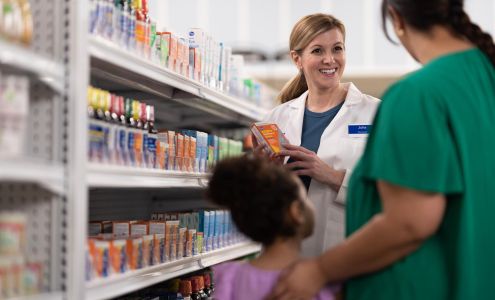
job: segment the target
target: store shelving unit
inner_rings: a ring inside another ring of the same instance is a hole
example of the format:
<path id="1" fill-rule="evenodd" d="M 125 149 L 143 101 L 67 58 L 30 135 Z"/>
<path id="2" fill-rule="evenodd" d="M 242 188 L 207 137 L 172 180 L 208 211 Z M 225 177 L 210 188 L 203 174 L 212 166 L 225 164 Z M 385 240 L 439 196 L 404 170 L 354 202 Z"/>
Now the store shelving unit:
<path id="1" fill-rule="evenodd" d="M 133 88 L 143 93 L 148 93 L 154 96 L 172 100 L 186 106 L 195 108 L 225 119 L 248 125 L 254 120 L 260 120 L 268 111 L 246 100 L 240 99 L 205 86 L 198 82 L 176 73 L 156 63 L 138 56 L 117 46 L 111 42 L 98 37 L 89 37 L 89 51 L 91 59 L 91 71 L 93 76 L 118 84 Z"/>
<path id="2" fill-rule="evenodd" d="M 242 128 L 263 118 L 267 110 L 249 101 L 227 94 L 175 73 L 152 61 L 147 60 L 99 37 L 90 36 L 88 29 L 89 0 L 68 0 L 68 45 L 66 67 L 66 83 L 64 90 L 67 96 L 67 158 L 63 172 L 67 198 L 67 208 L 66 225 L 67 245 L 63 297 L 65 299 L 107 299 L 142 289 L 154 284 L 225 261 L 255 253 L 260 250 L 259 245 L 245 242 L 191 257 L 113 276 L 105 279 L 98 278 L 89 282 L 85 281 L 85 250 L 88 221 L 99 219 L 116 220 L 150 217 L 149 213 L 156 209 L 162 211 L 197 208 L 204 203 L 200 196 L 208 182 L 209 174 L 188 173 L 102 164 L 89 162 L 87 156 L 88 147 L 87 88 L 90 84 L 119 95 L 140 100 L 155 106 L 156 127 L 169 129 L 192 128 L 209 132 L 234 128 Z"/>
<path id="3" fill-rule="evenodd" d="M 29 183 L 34 183 L 45 189 L 57 194 L 64 194 L 63 165 L 61 164 L 51 164 L 41 161 L 30 161 L 24 157 L 24 159 L 8 160 L 0 160 L 0 181 L 6 182 Z"/>
<path id="4" fill-rule="evenodd" d="M 154 103 L 156 107 L 156 117 L 158 121 L 162 115 L 174 110 L 181 115 L 181 121 L 174 121 L 168 124 L 178 128 L 185 123 L 191 124 L 187 117 L 191 114 L 207 119 L 215 124 L 233 123 L 240 127 L 262 119 L 266 110 L 246 101 L 207 87 L 195 81 L 175 73 L 159 65 L 120 48 L 110 42 L 97 37 L 89 37 L 90 78 L 91 82 L 117 93 L 138 97 Z M 222 262 L 258 252 L 261 247 L 252 243 L 242 243 L 195 256 L 113 276 L 105 279 L 97 279 L 86 284 L 86 299 L 107 299 L 141 289 L 154 284 Z M 167 194 L 166 189 L 202 189 L 207 185 L 209 174 L 199 173 L 190 173 L 87 163 L 86 182 L 91 200 L 91 191 L 110 189 L 114 194 L 120 190 L 139 189 L 148 194 L 154 189 L 160 189 L 160 195 Z M 104 215 L 108 205 L 96 207 L 98 216 Z M 118 210 L 131 211 L 136 208 L 134 203 L 130 209 L 122 208 Z M 159 207 L 167 206 L 166 202 Z M 98 203 L 103 200 L 99 196 Z M 124 205 L 122 200 L 119 205 Z"/>
<path id="5" fill-rule="evenodd" d="M 63 90 L 64 69 L 63 64 L 55 61 L 28 48 L 6 41 L 0 40 L 0 65 L 4 68 L 8 68 L 31 76 L 45 83 L 58 92 L 62 92 Z"/>
<path id="6" fill-rule="evenodd" d="M 117 166 L 94 164 L 89 164 L 89 170 L 87 179 L 88 185 L 92 188 L 178 188 L 182 187 L 197 188 L 202 188 L 207 185 L 208 175 L 199 173 L 186 173 L 182 172 L 161 170 L 141 168 L 136 168 Z"/>
<path id="7" fill-rule="evenodd" d="M 0 37 L 0 71 L 3 76 L 15 75 L 29 79 L 28 94 L 28 113 L 25 119 L 25 136 L 19 135 L 22 140 L 22 150 L 0 158 L 0 212 L 22 213 L 26 218 L 26 227 L 25 234 L 26 244 L 18 255 L 23 257 L 25 261 L 38 264 L 41 268 L 41 294 L 25 296 L 19 295 L 9 299 L 28 300 L 64 299 L 65 268 L 66 262 L 66 241 L 63 236 L 68 224 L 64 212 L 68 198 L 67 186 L 69 174 L 66 163 L 67 151 L 67 141 L 66 137 L 67 123 L 66 80 L 65 73 L 67 69 L 65 62 L 67 40 L 62 33 L 65 22 L 63 15 L 66 3 L 62 1 L 51 0 L 47 1 L 29 1 L 35 28 L 30 46 L 24 45 Z M 9 258 L 1 257 L 5 261 Z"/>
<path id="8" fill-rule="evenodd" d="M 61 292 L 56 292 L 52 293 L 47 293 L 36 295 L 21 297 L 11 298 L 8 300 L 62 300 L 63 298 L 63 293 Z"/>
<path id="9" fill-rule="evenodd" d="M 229 95 L 172 72 L 154 63 L 141 58 L 101 39 L 88 36 L 89 0 L 45 1 L 30 0 L 33 18 L 34 32 L 32 46 L 26 47 L 0 39 L 0 71 L 28 77 L 30 82 L 29 91 L 29 112 L 24 152 L 13 158 L 0 158 L 0 211 L 13 211 L 25 213 L 28 221 L 26 233 L 27 245 L 26 256 L 42 265 L 42 291 L 39 295 L 11 298 L 17 300 L 107 299 L 143 288 L 153 284 L 228 260 L 254 253 L 260 250 L 258 244 L 242 243 L 195 256 L 112 277 L 87 283 L 85 279 L 85 251 L 88 221 L 92 218 L 90 209 L 92 198 L 97 190 L 99 205 L 98 216 L 105 216 L 106 210 L 117 206 L 123 213 L 132 214 L 135 209 L 143 209 L 144 215 L 153 208 L 143 206 L 150 203 L 160 208 L 167 207 L 169 198 L 190 196 L 197 204 L 199 195 L 208 182 L 208 174 L 185 173 L 94 164 L 87 161 L 88 143 L 87 88 L 90 83 L 118 94 L 135 98 L 154 104 L 158 124 L 178 128 L 193 127 L 207 131 L 243 127 L 255 121 L 261 120 L 267 111 L 252 102 Z M 126 193 L 130 191 L 133 196 L 149 197 L 147 202 L 142 199 L 131 199 Z M 107 194 L 112 194 L 117 204 L 105 202 Z M 179 203 L 182 199 L 169 202 Z M 131 203 L 133 208 L 125 207 Z"/>
<path id="10" fill-rule="evenodd" d="M 121 295 L 173 278 L 192 272 L 196 271 L 215 264 L 254 253 L 260 251 L 260 246 L 249 242 L 245 242 L 239 244 L 216 250 L 195 256 L 173 261 L 158 265 L 113 276 L 108 278 L 95 280 L 87 284 L 87 290 L 86 299 L 91 300 L 98 300 L 107 299 Z"/>

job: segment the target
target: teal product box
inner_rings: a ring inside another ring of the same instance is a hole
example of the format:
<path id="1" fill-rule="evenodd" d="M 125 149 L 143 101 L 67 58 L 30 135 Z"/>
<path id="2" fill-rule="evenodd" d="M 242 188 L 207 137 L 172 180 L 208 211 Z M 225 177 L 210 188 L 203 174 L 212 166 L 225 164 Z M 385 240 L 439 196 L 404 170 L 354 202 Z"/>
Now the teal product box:
<path id="1" fill-rule="evenodd" d="M 179 227 L 182 228 L 187 228 L 187 213 L 179 213 Z"/>
<path id="2" fill-rule="evenodd" d="M 199 212 L 192 212 L 191 215 L 191 221 L 192 229 L 194 229 L 198 232 L 202 232 L 199 227 Z"/>
<path id="3" fill-rule="evenodd" d="M 203 132 L 198 132 L 198 138 L 200 145 L 199 150 L 200 148 L 200 150 L 199 171 L 203 173 L 207 172 L 208 152 L 209 147 L 208 146 L 208 142 L 209 136 L 207 133 Z"/>
<path id="4" fill-rule="evenodd" d="M 207 244 L 207 251 L 209 251 L 213 250 L 213 244 L 215 232 L 215 221 L 216 215 L 215 211 L 210 211 L 209 218 L 209 234 Z"/>
<path id="5" fill-rule="evenodd" d="M 205 251 L 209 251 L 208 244 L 208 239 L 210 235 L 209 233 L 210 231 L 210 227 L 209 223 L 210 219 L 210 211 L 205 210 L 201 210 L 199 213 L 199 232 L 203 232 L 203 248 Z"/>

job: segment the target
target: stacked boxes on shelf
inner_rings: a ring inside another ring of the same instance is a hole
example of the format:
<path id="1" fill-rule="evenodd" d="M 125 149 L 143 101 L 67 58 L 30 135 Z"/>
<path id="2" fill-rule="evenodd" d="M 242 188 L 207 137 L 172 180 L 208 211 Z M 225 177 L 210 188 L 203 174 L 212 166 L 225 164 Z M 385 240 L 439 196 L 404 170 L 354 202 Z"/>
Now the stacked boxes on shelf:
<path id="1" fill-rule="evenodd" d="M 7 158 L 18 157 L 26 154 L 25 147 L 25 137 L 27 129 L 29 106 L 29 81 L 26 76 L 10 75 L 4 73 L 0 73 L 0 158 Z"/>
<path id="2" fill-rule="evenodd" d="M 128 270 L 134 270 L 171 261 L 177 260 L 233 245 L 246 239 L 238 231 L 233 224 L 229 212 L 224 210 L 203 210 L 194 212 L 181 212 L 153 213 L 151 219 L 146 221 L 105 221 L 91 222 L 89 228 L 87 267 L 87 281 L 96 278 L 104 278 L 114 274 L 124 273 Z"/>
<path id="3" fill-rule="evenodd" d="M 188 172 L 203 173 L 207 172 L 218 160 L 227 157 L 242 154 L 242 142 L 217 137 L 203 132 L 192 130 L 181 130 L 177 131 L 165 130 L 156 131 L 154 123 L 154 107 L 133 99 L 126 98 L 112 94 L 106 91 L 89 87 L 88 92 L 89 138 L 89 161 L 118 165 Z"/>
<path id="4" fill-rule="evenodd" d="M 188 78 L 197 81 L 205 86 L 246 99 L 257 104 L 265 101 L 260 98 L 265 94 L 269 97 L 273 96 L 262 91 L 268 89 L 258 82 L 246 76 L 244 69 L 244 61 L 241 55 L 232 55 L 232 49 L 223 43 L 218 41 L 210 34 L 199 28 L 190 28 L 185 36 L 169 31 L 157 31 L 156 22 L 151 19 L 148 7 L 148 0 L 91 0 L 90 29 L 90 34 L 103 38 L 136 55 Z"/>
<path id="5" fill-rule="evenodd" d="M 36 294 L 42 291 L 43 268 L 41 262 L 32 261 L 27 253 L 27 241 L 26 237 L 27 217 L 24 213 L 11 211 L 9 212 L 5 211 L 0 213 L 0 299 Z"/>

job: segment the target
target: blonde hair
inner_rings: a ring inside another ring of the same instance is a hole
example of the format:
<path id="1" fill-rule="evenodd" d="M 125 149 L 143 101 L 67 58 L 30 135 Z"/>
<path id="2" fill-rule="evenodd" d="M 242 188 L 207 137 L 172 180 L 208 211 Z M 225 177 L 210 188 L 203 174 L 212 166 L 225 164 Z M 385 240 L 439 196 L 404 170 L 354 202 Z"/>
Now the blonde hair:
<path id="1" fill-rule="evenodd" d="M 293 27 L 290 37 L 290 46 L 289 44 L 290 51 L 295 51 L 300 55 L 305 47 L 317 36 L 325 32 L 336 28 L 340 30 L 345 40 L 345 26 L 341 21 L 331 15 L 319 13 L 308 15 L 299 20 Z M 286 84 L 276 99 L 282 103 L 298 97 L 308 89 L 307 83 L 303 73 L 300 72 Z"/>

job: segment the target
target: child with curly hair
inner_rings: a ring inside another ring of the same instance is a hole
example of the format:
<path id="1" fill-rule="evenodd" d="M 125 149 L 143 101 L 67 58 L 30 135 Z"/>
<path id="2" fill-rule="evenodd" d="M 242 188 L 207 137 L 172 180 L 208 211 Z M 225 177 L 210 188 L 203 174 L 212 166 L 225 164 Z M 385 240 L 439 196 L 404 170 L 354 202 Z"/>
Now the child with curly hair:
<path id="1" fill-rule="evenodd" d="M 306 190 L 299 178 L 284 168 L 261 157 L 251 156 L 242 156 L 221 161 L 215 168 L 206 193 L 208 199 L 214 203 L 229 209 L 233 220 L 239 230 L 252 240 L 261 243 L 263 247 L 261 254 L 253 260 L 248 262 L 228 262 L 214 267 L 216 286 L 214 298 L 218 300 L 250 300 L 263 299 L 271 290 L 283 270 L 299 259 L 302 240 L 312 234 L 314 225 L 314 208 L 306 195 Z M 315 299 L 334 299 L 338 286 L 329 287 L 321 290 Z"/>

